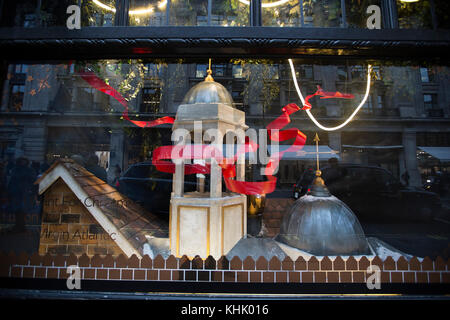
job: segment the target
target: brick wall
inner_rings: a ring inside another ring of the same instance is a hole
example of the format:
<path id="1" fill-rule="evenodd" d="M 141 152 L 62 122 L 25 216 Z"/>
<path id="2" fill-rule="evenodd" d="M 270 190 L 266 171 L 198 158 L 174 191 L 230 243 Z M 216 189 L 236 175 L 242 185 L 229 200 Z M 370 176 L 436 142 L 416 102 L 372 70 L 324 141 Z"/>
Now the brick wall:
<path id="1" fill-rule="evenodd" d="M 42 220 L 42 224 L 40 238 L 39 253 L 43 255 L 47 253 L 68 255 L 71 254 L 79 255 L 86 254 L 92 256 L 95 254 L 107 254 L 118 255 L 124 253 L 103 229 L 95 220 L 81 202 L 60 178 L 44 193 Z M 93 205 L 92 199 L 86 199 L 86 205 Z"/>
<path id="2" fill-rule="evenodd" d="M 371 274 L 366 272 L 369 265 L 376 265 L 381 269 L 381 283 L 450 283 L 450 261 L 445 261 L 439 257 L 434 261 L 427 258 L 420 262 L 416 257 L 408 261 L 402 257 L 396 261 L 391 256 L 383 261 L 379 257 L 369 260 L 365 257 L 358 260 L 352 257 L 345 260 L 340 257 L 333 259 L 326 257 L 320 260 L 315 257 L 305 261 L 301 256 L 294 262 L 288 257 L 281 261 L 275 257 L 268 261 L 263 257 L 255 260 L 250 257 L 242 260 L 235 256 L 230 262 L 224 256 L 217 261 L 211 257 L 205 260 L 198 257 L 191 260 L 184 256 L 180 258 L 170 256 L 166 259 L 158 255 L 154 260 L 147 256 L 140 259 L 135 256 L 128 258 L 122 255 L 115 258 L 111 255 L 102 256 L 98 255 L 91 257 L 85 254 L 79 257 L 72 254 L 68 256 L 47 254 L 43 257 L 37 253 L 31 256 L 24 254 L 17 256 L 13 254 L 0 254 L 0 277 L 25 278 L 45 278 L 62 279 L 67 278 L 67 266 L 72 265 L 78 265 L 81 270 L 82 279 L 121 280 L 187 281 L 230 282 L 307 283 L 364 283 Z"/>
<path id="3" fill-rule="evenodd" d="M 287 212 L 294 202 L 295 200 L 292 198 L 266 198 L 265 208 L 263 214 L 263 221 L 265 236 L 272 237 L 276 236 L 279 232 L 282 219 L 283 215 Z"/>

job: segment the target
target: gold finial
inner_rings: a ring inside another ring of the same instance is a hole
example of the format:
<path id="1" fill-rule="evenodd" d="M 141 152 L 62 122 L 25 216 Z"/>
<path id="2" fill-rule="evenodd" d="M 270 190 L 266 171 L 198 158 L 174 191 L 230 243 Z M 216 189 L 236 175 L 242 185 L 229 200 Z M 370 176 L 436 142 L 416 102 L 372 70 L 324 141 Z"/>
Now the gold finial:
<path id="1" fill-rule="evenodd" d="M 319 168 L 319 148 L 318 144 L 320 140 L 318 134 L 316 133 L 314 138 L 313 140 L 316 144 L 316 165 L 317 167 L 316 172 L 316 176 L 319 177 L 321 176 L 321 172 Z"/>
<path id="2" fill-rule="evenodd" d="M 213 82 L 214 80 L 211 74 L 212 74 L 211 63 L 211 59 L 209 59 L 209 67 L 207 71 L 207 76 L 206 76 L 204 81 L 209 81 Z"/>

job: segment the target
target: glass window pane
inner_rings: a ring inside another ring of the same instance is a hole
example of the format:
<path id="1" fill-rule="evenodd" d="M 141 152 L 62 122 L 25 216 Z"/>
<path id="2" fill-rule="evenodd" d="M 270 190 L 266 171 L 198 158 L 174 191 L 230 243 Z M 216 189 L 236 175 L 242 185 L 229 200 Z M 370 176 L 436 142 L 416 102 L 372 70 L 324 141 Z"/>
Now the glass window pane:
<path id="1" fill-rule="evenodd" d="M 400 28 L 411 29 L 415 29 L 432 28 L 431 10 L 429 0 L 423 0 L 416 2 L 404 2 L 397 0 L 398 22 Z"/>
<path id="2" fill-rule="evenodd" d="M 232 74 L 234 79 L 235 78 L 239 79 L 243 78 L 243 70 L 242 65 L 233 65 L 232 70 Z"/>
<path id="3" fill-rule="evenodd" d="M 301 25 L 300 4 L 301 0 L 266 0 L 262 2 L 262 26 L 293 27 L 300 27 Z"/>
<path id="4" fill-rule="evenodd" d="M 115 14 L 116 10 L 116 0 L 100 0 L 96 2 L 87 0 L 83 0 L 81 8 L 81 27 L 96 26 L 100 27 L 103 26 L 107 27 L 114 25 Z"/>
<path id="5" fill-rule="evenodd" d="M 290 114 L 288 129 L 298 128 L 307 136 L 303 152 L 285 152 L 279 162 L 276 190 L 267 196 L 266 209 L 279 213 L 279 219 L 270 219 L 276 234 L 280 228 L 283 212 L 289 212 L 295 192 L 301 197 L 307 192 L 316 170 L 315 133 L 319 135 L 319 160 L 323 178 L 330 191 L 353 211 L 360 222 L 368 239 L 378 238 L 380 247 L 373 246 L 372 250 L 384 250 L 384 245 L 412 256 L 435 258 L 448 248 L 450 233 L 448 226 L 448 212 L 438 210 L 448 203 L 450 166 L 447 160 L 450 137 L 448 130 L 448 100 L 444 94 L 449 85 L 449 66 L 426 64 L 434 73 L 433 85 L 422 84 L 418 61 L 378 59 L 309 57 L 296 55 L 293 61 L 303 97 L 315 93 L 318 85 L 323 89 L 322 94 L 311 99 L 311 112 L 321 124 L 330 126 L 344 122 L 348 116 L 342 113 L 342 101 L 354 112 L 365 93 L 367 63 L 373 64 L 382 73 L 382 80 L 373 81 L 369 93 L 371 98 L 352 120 L 341 130 L 330 132 L 318 129 L 303 109 Z M 38 196 L 35 175 L 30 180 L 28 193 L 18 193 L 14 183 L 25 171 L 14 170 L 17 158 L 27 158 L 36 174 L 41 174 L 58 158 L 71 158 L 98 177 L 108 175 L 104 179 L 132 203 L 139 203 L 150 212 L 162 212 L 161 217 L 168 217 L 172 176 L 149 165 L 157 147 L 173 145 L 171 124 L 143 128 L 123 118 L 124 106 L 112 96 L 122 95 L 128 104 L 130 120 L 152 121 L 165 116 L 175 117 L 186 93 L 203 78 L 196 78 L 197 69 L 203 77 L 208 58 L 182 56 L 170 58 L 73 61 L 51 62 L 12 61 L 6 66 L 1 90 L 0 161 L 4 163 L 0 184 L 2 229 L 0 236 L 0 251 L 52 254 L 57 244 L 62 255 L 71 255 L 70 242 L 44 243 L 39 230 L 44 230 L 53 213 L 57 219 L 74 217 L 87 204 L 82 201 L 75 207 L 51 206 Z M 299 103 L 288 62 L 284 59 L 232 57 L 219 56 L 212 61 L 214 79 L 224 85 L 233 97 L 236 107 L 245 112 L 245 124 L 256 131 L 255 143 L 261 148 L 266 138 L 258 133 L 285 112 L 281 109 L 289 103 Z M 26 194 L 34 200 L 27 203 L 25 233 L 10 232 Z M 245 182 L 268 181 L 261 173 L 261 154 L 257 154 L 256 165 L 246 167 Z M 115 197 L 119 194 L 107 186 L 86 184 L 88 176 L 74 178 L 90 191 L 103 187 Z M 89 82 L 79 71 L 88 67 L 101 81 Z M 77 252 L 91 257 L 96 253 L 89 250 L 97 242 L 90 240 L 89 246 L 79 247 Z M 112 207 L 113 222 L 120 224 L 124 215 Z M 146 211 L 136 208 L 132 220 Z M 194 173 L 186 177 L 186 182 L 197 181 Z M 167 224 L 161 237 L 166 240 L 169 236 Z M 185 184 L 185 190 L 194 190 L 195 184 Z M 58 188 L 54 191 L 69 196 L 72 191 L 62 191 Z M 102 81 L 118 92 L 105 90 Z M 273 238 L 266 229 L 260 237 Z M 115 257 L 122 253 L 120 248 L 110 254 Z M 283 148 L 290 146 L 294 141 L 285 140 Z M 352 93 L 354 98 L 338 94 Z M 15 190 L 14 203 L 9 196 Z M 90 161 L 97 154 L 97 164 Z M 423 150 L 437 153 L 433 156 Z"/>
<path id="6" fill-rule="evenodd" d="M 41 27 L 60 26 L 66 26 L 66 22 L 68 15 L 66 12 L 68 6 L 73 5 L 78 5 L 78 0 L 61 0 L 57 1 L 49 0 L 42 0 L 41 4 L 40 17 Z"/>
<path id="7" fill-rule="evenodd" d="M 160 26 L 165 24 L 166 16 L 167 0 L 131 0 L 129 10 L 129 26 Z"/>
<path id="8" fill-rule="evenodd" d="M 377 5 L 381 8 L 381 0 L 345 0 L 346 17 L 347 27 L 352 28 L 367 28 L 367 18 L 371 15 L 367 13 L 367 8 L 371 5 Z M 381 27 L 383 27 L 382 20 L 381 18 Z"/>
<path id="9" fill-rule="evenodd" d="M 2 12 L 2 16 L 0 20 L 1 26 L 16 27 L 37 27 L 39 23 L 38 19 L 37 4 L 37 0 L 19 0 L 15 1 L 3 1 Z"/>
<path id="10" fill-rule="evenodd" d="M 202 78 L 206 77 L 206 73 L 207 73 L 208 66 L 204 64 L 197 64 L 196 69 L 196 77 L 198 78 Z"/>
<path id="11" fill-rule="evenodd" d="M 420 68 L 421 81 L 424 82 L 429 82 L 429 79 L 428 68 Z"/>
<path id="12" fill-rule="evenodd" d="M 438 28 L 449 29 L 450 27 L 450 1 L 446 0 L 434 0 L 438 26 Z"/>
<path id="13" fill-rule="evenodd" d="M 172 0 L 170 4 L 170 25 L 181 26 L 208 26 L 208 0 Z"/>
<path id="14" fill-rule="evenodd" d="M 230 26 L 249 26 L 249 20 L 250 6 L 242 1 L 238 0 L 213 0 L 212 3 L 212 8 L 211 25 Z"/>
<path id="15" fill-rule="evenodd" d="M 342 23 L 342 19 L 341 0 L 303 0 L 304 23 L 305 27 L 340 27 Z"/>

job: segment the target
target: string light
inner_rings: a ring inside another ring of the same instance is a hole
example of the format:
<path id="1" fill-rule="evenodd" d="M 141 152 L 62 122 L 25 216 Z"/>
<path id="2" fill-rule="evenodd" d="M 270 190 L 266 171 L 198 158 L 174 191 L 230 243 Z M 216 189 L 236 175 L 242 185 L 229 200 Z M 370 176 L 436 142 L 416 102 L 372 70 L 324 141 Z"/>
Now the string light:
<path id="1" fill-rule="evenodd" d="M 116 9 L 107 5 L 106 5 L 101 2 L 97 0 L 93 0 L 93 3 L 100 7 L 104 9 L 112 12 L 116 12 Z"/>
<path id="2" fill-rule="evenodd" d="M 269 3 L 262 3 L 262 7 L 264 8 L 268 8 L 275 7 L 282 5 L 290 1 L 291 0 L 280 0 L 278 1 L 277 1 Z M 238 0 L 242 3 L 248 5 L 250 5 L 250 1 L 246 0 Z"/>
<path id="3" fill-rule="evenodd" d="M 367 82 L 366 91 L 364 96 L 361 102 L 351 115 L 341 124 L 337 126 L 333 127 L 326 127 L 320 124 L 315 118 L 310 111 L 311 110 L 306 110 L 306 112 L 309 117 L 313 122 L 317 126 L 323 130 L 328 131 L 333 131 L 338 130 L 346 126 L 354 117 L 363 106 L 366 102 L 370 92 L 371 80 L 370 76 L 372 67 L 369 63 L 368 68 L 367 75 Z M 294 66 L 292 60 L 293 59 L 288 59 L 290 66 L 293 82 L 298 95 L 303 105 L 305 104 L 305 100 L 301 92 L 298 84 Z"/>
<path id="4" fill-rule="evenodd" d="M 154 11 L 153 7 L 148 7 L 148 8 L 132 10 L 129 11 L 129 15 L 142 15 L 146 14 L 151 13 Z M 268 3 L 262 3 L 262 7 L 265 8 L 271 8 L 283 5 L 291 0 L 279 0 L 274 2 Z M 104 9 L 115 13 L 116 12 L 115 8 L 107 5 L 98 0 L 93 0 L 93 3 L 100 7 Z M 162 9 L 163 8 L 167 5 L 167 0 L 163 0 L 158 4 L 158 8 Z M 242 3 L 246 5 L 250 5 L 250 1 L 246 0 L 238 0 Z"/>
<path id="5" fill-rule="evenodd" d="M 147 8 L 139 9 L 129 11 L 129 15 L 143 15 L 151 13 L 155 10 L 152 6 Z M 93 3 L 102 8 L 108 11 L 116 13 L 116 8 L 107 5 L 98 0 L 93 0 Z M 158 8 L 162 9 L 166 6 L 167 2 L 167 0 L 163 0 L 158 4 Z"/>

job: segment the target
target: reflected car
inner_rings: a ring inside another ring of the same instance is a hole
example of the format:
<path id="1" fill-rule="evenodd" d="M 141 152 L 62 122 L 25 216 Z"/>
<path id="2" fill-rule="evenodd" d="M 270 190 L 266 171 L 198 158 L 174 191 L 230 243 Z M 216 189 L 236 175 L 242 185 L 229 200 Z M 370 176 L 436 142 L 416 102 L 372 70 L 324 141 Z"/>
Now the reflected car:
<path id="1" fill-rule="evenodd" d="M 335 167 L 326 167 L 322 169 L 322 176 L 330 192 L 349 206 L 360 219 L 367 220 L 402 220 L 429 221 L 439 214 L 442 209 L 442 205 L 439 196 L 435 193 L 426 191 L 420 188 L 410 187 L 405 186 L 388 171 L 380 167 L 373 166 L 351 165 L 342 164 Z M 304 171 L 294 186 L 293 197 L 297 199 L 304 195 L 308 190 L 310 185 L 315 177 L 315 172 L 312 168 Z"/>
<path id="2" fill-rule="evenodd" d="M 450 175 L 447 173 L 439 173 L 433 176 L 428 176 L 424 185 L 423 188 L 428 191 L 434 192 L 438 194 L 442 197 L 445 197 L 449 195 L 450 191 Z"/>
<path id="3" fill-rule="evenodd" d="M 157 214 L 167 220 L 169 211 L 171 194 L 172 190 L 173 174 L 158 171 L 154 165 L 150 162 L 142 162 L 130 166 L 121 176 L 116 183 L 116 187 L 120 193 L 125 195 L 152 213 Z M 195 175 L 185 175 L 184 192 L 196 191 L 196 179 Z"/>

